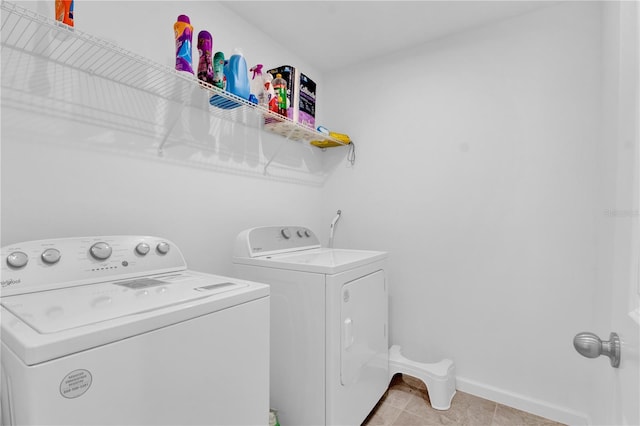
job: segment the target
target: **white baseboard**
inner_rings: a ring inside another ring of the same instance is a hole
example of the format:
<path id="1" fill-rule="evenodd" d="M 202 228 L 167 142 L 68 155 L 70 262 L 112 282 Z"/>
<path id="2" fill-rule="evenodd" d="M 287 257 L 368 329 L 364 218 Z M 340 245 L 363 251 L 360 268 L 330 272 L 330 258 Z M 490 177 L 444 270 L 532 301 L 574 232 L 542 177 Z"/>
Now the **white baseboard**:
<path id="1" fill-rule="evenodd" d="M 514 408 L 524 411 L 558 422 L 573 426 L 585 426 L 591 424 L 588 416 L 584 413 L 574 411 L 543 401 L 531 398 L 524 395 L 518 394 L 463 378 L 458 376 L 456 379 L 456 388 L 461 391 L 467 393 L 483 398 Z"/>

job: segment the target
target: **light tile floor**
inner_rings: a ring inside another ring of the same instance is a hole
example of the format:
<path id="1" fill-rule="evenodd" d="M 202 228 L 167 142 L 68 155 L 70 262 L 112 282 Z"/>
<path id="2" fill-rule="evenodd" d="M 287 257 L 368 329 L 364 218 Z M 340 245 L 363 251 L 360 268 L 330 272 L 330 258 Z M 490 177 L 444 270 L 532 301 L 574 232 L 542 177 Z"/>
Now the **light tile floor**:
<path id="1" fill-rule="evenodd" d="M 393 378 L 387 391 L 362 426 L 420 426 L 443 425 L 511 426 L 562 426 L 561 424 L 547 419 L 468 394 L 458 391 L 452 400 L 451 409 L 444 411 L 434 410 L 430 405 L 426 388 L 421 381 L 410 376 L 398 374 Z"/>

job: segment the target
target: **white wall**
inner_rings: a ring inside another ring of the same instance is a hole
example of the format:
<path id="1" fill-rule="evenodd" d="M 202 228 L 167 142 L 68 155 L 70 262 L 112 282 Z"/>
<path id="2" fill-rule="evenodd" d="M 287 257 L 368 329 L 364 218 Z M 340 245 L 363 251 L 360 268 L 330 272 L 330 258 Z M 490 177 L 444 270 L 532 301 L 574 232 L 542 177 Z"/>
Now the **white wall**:
<path id="1" fill-rule="evenodd" d="M 228 146 L 238 157 L 231 156 L 221 161 L 232 173 L 220 172 L 220 167 L 211 169 L 189 160 L 200 155 L 197 151 L 173 146 L 167 149 L 167 158 L 159 158 L 154 152 L 158 141 L 108 128 L 93 127 L 12 108 L 3 102 L 2 147 L 2 245 L 29 240 L 84 235 L 142 234 L 159 235 L 174 241 L 183 251 L 191 268 L 231 275 L 231 253 L 235 235 L 243 229 L 254 226 L 278 224 L 299 224 L 317 228 L 321 187 L 260 177 L 261 166 L 249 166 L 242 150 L 245 143 L 257 143 L 257 134 L 238 127 L 235 133 L 224 135 L 219 143 Z M 236 45 L 242 47 L 249 65 L 262 61 L 267 68 L 291 62 L 306 70 L 321 85 L 323 76 L 283 47 L 269 40 L 268 36 L 255 30 L 227 9 L 215 2 L 144 2 L 76 1 L 76 29 L 113 42 L 161 64 L 174 66 L 174 48 L 173 24 L 180 13 L 190 15 L 195 35 L 202 29 L 208 29 L 214 36 L 214 49 L 230 53 Z M 308 149 L 291 143 L 277 160 L 292 159 L 301 162 Z M 53 16 L 53 2 L 19 2 L 46 16 Z M 108 92 L 117 90 L 117 86 L 106 86 L 101 93 L 88 83 L 86 92 L 104 98 L 105 103 L 113 102 Z M 263 148 L 276 149 L 281 138 L 264 136 Z M 110 150 L 103 150 L 95 141 L 109 139 Z M 66 84 L 57 73 L 51 81 L 52 85 Z M 201 157 L 219 158 L 215 151 L 202 153 Z M 33 79 L 46 79 L 47 74 L 40 69 Z M 180 140 L 185 130 L 177 127 L 175 138 Z M 189 111 L 184 114 L 187 120 L 198 111 Z M 9 91 L 4 91 L 3 98 L 11 96 Z M 194 61 L 199 58 L 194 48 Z M 33 96 L 37 103 L 44 99 Z M 79 75 L 83 82 L 87 76 Z"/>
<path id="2" fill-rule="evenodd" d="M 326 185 L 323 204 L 326 217 L 340 207 L 344 216 L 337 230 L 336 246 L 382 249 L 391 252 L 391 341 L 406 347 L 414 357 L 438 358 L 446 356 L 456 360 L 458 388 L 574 425 L 588 421 L 591 367 L 577 362 L 578 356 L 572 346 L 572 336 L 594 324 L 595 265 L 596 145 L 600 130 L 601 36 L 600 5 L 581 2 L 556 6 L 436 41 L 407 52 L 382 52 L 377 60 L 325 76 L 329 99 L 342 99 L 327 113 L 336 130 L 346 129 L 357 142 L 357 162 L 354 168 L 339 168 Z"/>

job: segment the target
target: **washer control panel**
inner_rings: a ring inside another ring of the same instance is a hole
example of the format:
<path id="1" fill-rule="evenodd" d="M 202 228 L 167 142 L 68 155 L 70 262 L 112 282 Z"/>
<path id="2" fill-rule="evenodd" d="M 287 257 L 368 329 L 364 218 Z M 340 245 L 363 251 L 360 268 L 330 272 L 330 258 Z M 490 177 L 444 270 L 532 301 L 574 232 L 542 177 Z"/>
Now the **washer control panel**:
<path id="1" fill-rule="evenodd" d="M 105 236 L 98 237 L 68 238 L 25 242 L 3 247 L 1 251 L 2 262 L 1 269 L 1 295 L 5 296 L 92 283 L 141 275 L 184 270 L 186 263 L 179 249 L 168 240 L 159 237 L 147 236 Z"/>
<path id="2" fill-rule="evenodd" d="M 236 239 L 236 243 L 234 252 L 234 256 L 239 257 L 252 257 L 297 251 L 321 247 L 317 236 L 308 228 L 300 226 L 268 226 L 266 227 L 259 227 L 246 230 L 240 233 Z"/>

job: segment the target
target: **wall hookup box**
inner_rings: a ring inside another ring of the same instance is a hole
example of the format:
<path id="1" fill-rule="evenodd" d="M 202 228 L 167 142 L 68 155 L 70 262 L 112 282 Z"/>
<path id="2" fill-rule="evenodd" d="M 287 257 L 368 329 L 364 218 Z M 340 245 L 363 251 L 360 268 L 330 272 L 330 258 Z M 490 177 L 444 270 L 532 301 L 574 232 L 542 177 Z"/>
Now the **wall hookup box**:
<path id="1" fill-rule="evenodd" d="M 316 83 L 296 68 L 288 65 L 284 65 L 267 71 L 275 78 L 277 74 L 281 74 L 282 78 L 287 82 L 287 117 L 297 123 L 299 123 L 311 128 L 315 129 L 316 90 Z"/>

